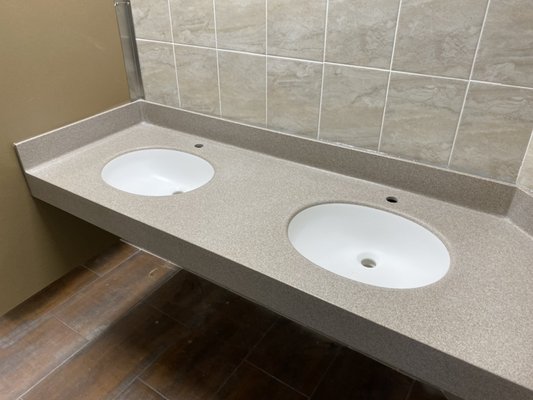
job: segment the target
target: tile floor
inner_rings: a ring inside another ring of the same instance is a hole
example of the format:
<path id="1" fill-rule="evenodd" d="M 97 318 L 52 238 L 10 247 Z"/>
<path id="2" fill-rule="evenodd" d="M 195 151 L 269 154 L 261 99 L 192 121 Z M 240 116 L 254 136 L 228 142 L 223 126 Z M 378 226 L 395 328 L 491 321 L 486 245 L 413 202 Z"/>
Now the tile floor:
<path id="1" fill-rule="evenodd" d="M 0 399 L 51 399 L 184 400 L 208 399 L 227 400 L 447 400 L 443 393 L 327 339 L 210 283 L 184 271 L 169 263 L 121 242 L 94 259 L 75 269 L 0 319 Z"/>

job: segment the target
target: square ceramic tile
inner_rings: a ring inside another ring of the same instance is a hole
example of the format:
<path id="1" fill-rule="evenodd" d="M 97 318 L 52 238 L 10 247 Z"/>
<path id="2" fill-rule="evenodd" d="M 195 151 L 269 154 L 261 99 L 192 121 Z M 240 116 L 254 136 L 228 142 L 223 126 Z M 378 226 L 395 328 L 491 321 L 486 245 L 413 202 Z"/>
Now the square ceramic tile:
<path id="1" fill-rule="evenodd" d="M 372 67 L 389 68 L 391 59 L 398 10 L 399 0 L 329 0 L 326 60 L 332 62 Z"/>
<path id="2" fill-rule="evenodd" d="M 181 44 L 187 44 L 211 47 L 215 47 L 215 24 L 213 0 L 197 0 L 193 1 L 185 0 L 170 0 L 170 4 L 173 30 L 174 42 Z"/>
<path id="3" fill-rule="evenodd" d="M 216 0 L 216 13 L 218 48 L 244 51 L 264 54 L 266 47 L 266 4 L 265 0 L 249 0 L 245 1 L 237 0 Z"/>
<path id="4" fill-rule="evenodd" d="M 158 40 L 163 41 L 172 41 L 168 0 L 131 0 L 131 6 L 134 22 L 135 34 L 137 38 Z"/>
<path id="5" fill-rule="evenodd" d="M 404 0 L 402 4 L 393 65 L 395 70 L 428 74 L 451 77 L 468 78 L 470 73 L 475 52 L 488 0 L 446 0 Z"/>
<path id="6" fill-rule="evenodd" d="M 179 107 L 178 89 L 177 88 L 174 55 L 171 44 L 157 43 L 137 40 L 137 45 L 142 78 L 146 100 L 170 106 Z"/>
<path id="7" fill-rule="evenodd" d="M 268 54 L 282 56 L 320 61 L 324 60 L 323 59 L 326 9 L 326 0 L 268 0 Z"/>
<path id="8" fill-rule="evenodd" d="M 363 69 L 352 67 L 325 64 L 325 70 L 320 133 L 320 139 L 374 150 L 378 148 L 388 77 L 389 72 Z"/>
<path id="9" fill-rule="evenodd" d="M 518 181 L 518 184 L 529 191 L 533 192 L 533 132 L 532 137 L 521 168 Z"/>
<path id="10" fill-rule="evenodd" d="M 228 118 L 257 125 L 265 125 L 266 109 L 266 56 L 219 51 L 220 79 L 222 110 L 222 116 Z"/>
<path id="11" fill-rule="evenodd" d="M 474 79 L 533 87 L 533 8 L 531 0 L 499 0 L 491 2 L 478 54 L 474 75 Z"/>
<path id="12" fill-rule="evenodd" d="M 513 183 L 515 182 L 533 129 L 533 90 L 515 88 L 479 83 L 472 83 L 468 95 L 466 104 L 452 156 L 450 167 L 453 169 Z"/>
<path id="13" fill-rule="evenodd" d="M 219 94 L 216 50 L 212 49 L 183 46 L 176 45 L 175 47 L 177 68 L 181 102 L 181 107 L 208 114 L 219 115 L 220 111 L 219 102 Z"/>
<path id="14" fill-rule="evenodd" d="M 322 65 L 317 63 L 273 58 L 268 57 L 268 128 L 315 138 L 317 134 L 322 70 Z"/>
<path id="15" fill-rule="evenodd" d="M 439 166 L 447 166 L 466 89 L 467 82 L 394 73 L 392 74 L 380 150 L 387 153 Z"/>

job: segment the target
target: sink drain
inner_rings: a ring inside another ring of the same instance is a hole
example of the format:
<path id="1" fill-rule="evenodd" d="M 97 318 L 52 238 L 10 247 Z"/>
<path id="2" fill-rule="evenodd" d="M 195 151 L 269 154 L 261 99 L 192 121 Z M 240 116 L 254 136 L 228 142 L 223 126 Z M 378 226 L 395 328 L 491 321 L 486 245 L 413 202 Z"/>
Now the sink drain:
<path id="1" fill-rule="evenodd" d="M 360 261 L 360 262 L 363 267 L 368 268 L 375 268 L 377 265 L 376 261 L 372 259 L 368 258 L 365 258 Z"/>

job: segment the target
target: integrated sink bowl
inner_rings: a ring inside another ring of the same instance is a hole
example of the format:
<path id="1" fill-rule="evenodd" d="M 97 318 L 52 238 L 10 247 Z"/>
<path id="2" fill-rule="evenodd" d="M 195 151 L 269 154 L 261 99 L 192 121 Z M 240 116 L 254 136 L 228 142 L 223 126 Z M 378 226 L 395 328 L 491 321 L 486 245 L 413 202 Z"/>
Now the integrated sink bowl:
<path id="1" fill-rule="evenodd" d="M 450 263 L 450 257 L 446 247 L 438 237 L 424 227 L 398 215 L 369 207 L 352 204 L 330 203 L 310 207 L 300 212 L 291 220 L 288 230 L 289 240 L 299 253 L 315 264 L 338 275 L 367 284 L 386 288 L 405 289 L 422 287 L 438 281 L 447 273 Z"/>
<path id="2" fill-rule="evenodd" d="M 211 164 L 205 160 L 195 155 L 180 151 L 168 149 L 144 149 L 127 153 L 117 157 L 106 164 L 101 173 L 102 179 L 109 185 L 122 191 L 138 195 L 151 196 L 166 196 L 188 192 L 198 188 L 209 182 L 214 175 L 214 170 Z"/>

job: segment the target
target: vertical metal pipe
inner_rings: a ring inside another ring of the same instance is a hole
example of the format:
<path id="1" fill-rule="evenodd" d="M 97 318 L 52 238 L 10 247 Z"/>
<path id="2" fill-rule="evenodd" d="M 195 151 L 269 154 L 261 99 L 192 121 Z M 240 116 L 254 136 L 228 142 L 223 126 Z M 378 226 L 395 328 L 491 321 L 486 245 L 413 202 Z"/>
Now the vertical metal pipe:
<path id="1" fill-rule="evenodd" d="M 130 99 L 134 101 L 138 99 L 144 98 L 144 92 L 140 67 L 136 43 L 134 27 L 130 1 L 114 1 L 114 3 L 122 48 L 130 95 Z"/>

